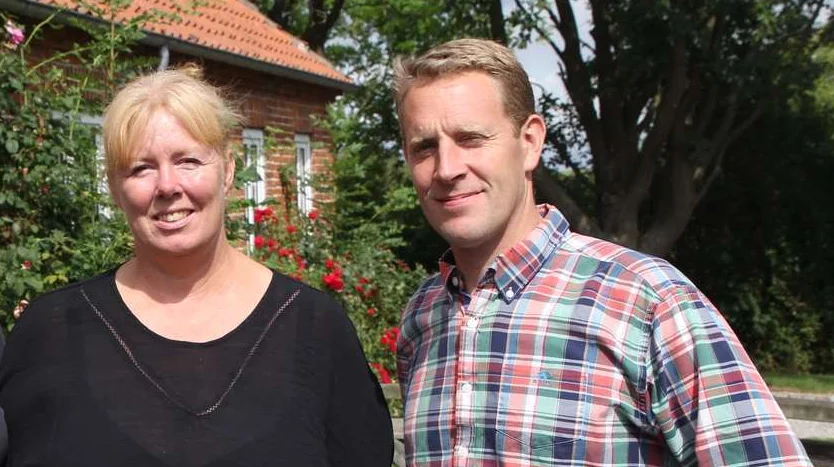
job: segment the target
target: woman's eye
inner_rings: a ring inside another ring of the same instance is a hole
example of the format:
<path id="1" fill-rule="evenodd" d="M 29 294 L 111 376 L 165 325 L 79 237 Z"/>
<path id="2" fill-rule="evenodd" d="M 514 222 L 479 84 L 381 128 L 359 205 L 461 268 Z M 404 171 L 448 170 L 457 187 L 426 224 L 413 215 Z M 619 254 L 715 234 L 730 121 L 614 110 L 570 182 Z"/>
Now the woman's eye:
<path id="1" fill-rule="evenodd" d="M 201 165 L 202 165 L 202 161 L 196 158 L 184 158 L 179 161 L 181 165 L 183 165 L 190 168 L 197 167 Z"/>
<path id="2" fill-rule="evenodd" d="M 146 170 L 151 169 L 149 165 L 142 164 L 144 165 L 139 165 L 131 167 L 130 170 L 129 174 L 132 176 L 139 175 L 146 171 Z"/>

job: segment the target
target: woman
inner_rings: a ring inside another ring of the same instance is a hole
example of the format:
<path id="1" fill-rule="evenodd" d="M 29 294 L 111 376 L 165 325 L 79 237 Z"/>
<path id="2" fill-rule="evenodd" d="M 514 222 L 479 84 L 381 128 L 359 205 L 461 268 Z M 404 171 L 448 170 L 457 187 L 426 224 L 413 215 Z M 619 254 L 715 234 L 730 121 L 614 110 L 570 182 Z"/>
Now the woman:
<path id="1" fill-rule="evenodd" d="M 108 181 L 115 204 L 125 213 L 135 241 L 135 256 L 113 271 L 48 294 L 31 303 L 10 336 L 0 374 L 0 404 L 5 410 L 10 435 L 8 465 L 113 466 L 391 466 L 393 444 L 390 419 L 379 385 L 369 369 L 354 330 L 343 310 L 324 294 L 270 270 L 245 256 L 227 242 L 223 228 L 225 197 L 232 187 L 235 165 L 226 148 L 239 119 L 213 88 L 201 80 L 194 69 L 161 72 L 137 79 L 119 93 L 106 111 L 103 127 Z"/>

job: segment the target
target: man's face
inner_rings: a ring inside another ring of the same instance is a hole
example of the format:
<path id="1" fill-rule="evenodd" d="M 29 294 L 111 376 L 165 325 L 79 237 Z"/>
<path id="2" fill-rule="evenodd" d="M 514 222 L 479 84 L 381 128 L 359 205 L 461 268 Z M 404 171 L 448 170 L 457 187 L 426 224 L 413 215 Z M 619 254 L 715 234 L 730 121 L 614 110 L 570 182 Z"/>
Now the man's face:
<path id="1" fill-rule="evenodd" d="M 533 119 L 538 131 L 543 131 L 541 119 L 536 116 L 529 118 L 517 136 L 512 122 L 505 111 L 497 81 L 482 72 L 466 72 L 430 81 L 417 83 L 408 92 L 400 107 L 406 160 L 424 213 L 431 225 L 455 249 L 494 248 L 517 236 L 528 207 L 533 203 L 530 176 L 538 161 L 541 141 L 531 141 L 528 127 Z"/>

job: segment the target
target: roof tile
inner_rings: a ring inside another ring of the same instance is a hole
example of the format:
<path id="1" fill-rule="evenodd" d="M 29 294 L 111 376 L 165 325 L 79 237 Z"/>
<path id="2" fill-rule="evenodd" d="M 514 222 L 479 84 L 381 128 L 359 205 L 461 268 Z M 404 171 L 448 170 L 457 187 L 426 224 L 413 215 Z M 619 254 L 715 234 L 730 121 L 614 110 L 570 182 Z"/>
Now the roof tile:
<path id="1" fill-rule="evenodd" d="M 176 14 L 181 16 L 177 19 L 159 18 L 144 26 L 146 30 L 218 50 L 225 50 L 259 61 L 308 73 L 344 83 L 351 83 L 350 79 L 336 69 L 325 59 L 309 49 L 305 43 L 282 29 L 257 10 L 255 6 L 245 0 L 205 0 L 192 10 L 187 7 L 191 2 L 184 0 L 133 0 L 132 7 L 116 14 L 116 20 L 124 21 L 154 10 L 164 14 Z M 63 8 L 84 14 L 91 14 L 75 0 L 34 0 L 42 4 Z M 93 4 L 104 7 L 103 3 L 93 0 Z"/>

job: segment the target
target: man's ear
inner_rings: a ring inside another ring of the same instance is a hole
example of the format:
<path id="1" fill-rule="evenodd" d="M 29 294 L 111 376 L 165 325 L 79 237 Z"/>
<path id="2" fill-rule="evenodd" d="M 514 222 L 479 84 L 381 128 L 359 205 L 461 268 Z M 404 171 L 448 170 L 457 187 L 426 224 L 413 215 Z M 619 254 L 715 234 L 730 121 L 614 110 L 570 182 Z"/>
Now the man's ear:
<path id="1" fill-rule="evenodd" d="M 524 152 L 524 168 L 525 172 L 532 172 L 538 164 L 543 148 L 546 132 L 546 126 L 542 117 L 537 114 L 531 114 L 519 130 L 519 136 Z"/>

